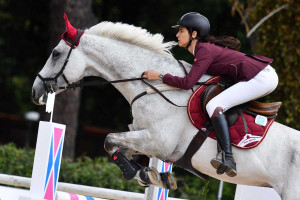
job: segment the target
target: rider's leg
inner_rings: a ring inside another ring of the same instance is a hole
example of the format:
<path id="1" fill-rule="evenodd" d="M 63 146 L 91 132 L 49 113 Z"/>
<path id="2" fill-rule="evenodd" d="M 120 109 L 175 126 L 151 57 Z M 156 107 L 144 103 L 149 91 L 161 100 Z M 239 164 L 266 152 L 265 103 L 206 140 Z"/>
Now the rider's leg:
<path id="1" fill-rule="evenodd" d="M 274 69 L 270 66 L 268 66 L 258 74 L 252 79 L 246 82 L 241 82 L 237 83 L 224 91 L 215 97 L 207 104 L 206 108 L 209 115 L 212 119 L 212 122 L 215 128 L 220 130 L 218 132 L 216 129 L 217 138 L 219 134 L 219 138 L 218 139 L 221 144 L 225 139 L 223 147 L 230 143 L 230 139 L 227 139 L 227 135 L 228 129 L 225 117 L 219 117 L 216 114 L 216 117 L 212 117 L 216 111 L 218 107 L 222 108 L 222 112 L 224 112 L 231 108 L 235 106 L 264 96 L 272 92 L 276 87 L 278 83 L 278 77 Z M 231 150 L 231 146 L 226 149 L 227 150 L 221 149 L 225 152 Z M 223 170 L 219 170 L 220 174 Z M 227 156 L 228 158 L 231 156 Z"/>
<path id="2" fill-rule="evenodd" d="M 232 153 L 230 138 L 227 122 L 223 112 L 223 108 L 217 107 L 219 108 L 216 108 L 214 113 L 211 119 L 211 121 L 215 130 L 217 138 L 222 150 L 225 154 L 225 156 L 220 159 L 216 158 L 211 160 L 211 163 L 214 168 L 218 169 L 216 173 L 224 173 L 224 170 L 228 176 L 232 177 L 237 175 L 236 166 L 236 164 L 233 158 Z"/>
<path id="3" fill-rule="evenodd" d="M 224 112 L 237 105 L 239 105 L 247 102 L 253 100 L 263 97 L 275 90 L 278 84 L 278 77 L 275 71 L 271 66 L 267 66 L 267 67 L 257 74 L 255 77 L 248 81 L 239 82 L 228 88 L 218 95 L 209 101 L 206 107 L 206 109 L 210 117 L 212 116 L 217 107 L 222 107 Z"/>

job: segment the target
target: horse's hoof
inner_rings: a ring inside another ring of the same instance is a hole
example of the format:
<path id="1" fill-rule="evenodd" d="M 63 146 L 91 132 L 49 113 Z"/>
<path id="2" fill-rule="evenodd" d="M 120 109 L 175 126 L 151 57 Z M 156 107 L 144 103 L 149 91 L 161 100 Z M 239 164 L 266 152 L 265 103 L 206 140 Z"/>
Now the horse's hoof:
<path id="1" fill-rule="evenodd" d="M 156 168 L 150 167 L 152 168 L 147 168 L 147 173 L 149 177 L 150 181 L 153 185 L 159 185 L 161 184 L 160 175 Z"/>
<path id="2" fill-rule="evenodd" d="M 164 187 L 165 188 L 173 190 L 176 190 L 177 188 L 177 184 L 174 178 L 170 172 L 163 172 L 165 173 L 160 173 L 160 176 L 163 183 Z"/>
<path id="3" fill-rule="evenodd" d="M 137 179 L 138 184 L 143 187 L 149 187 L 150 185 L 142 181 L 138 180 Z"/>
<path id="4" fill-rule="evenodd" d="M 149 177 L 151 184 L 158 187 L 163 188 L 170 189 L 174 190 L 177 189 L 177 184 L 175 180 L 171 174 L 170 172 L 159 173 L 156 168 L 148 168 L 147 171 L 147 173 Z"/>

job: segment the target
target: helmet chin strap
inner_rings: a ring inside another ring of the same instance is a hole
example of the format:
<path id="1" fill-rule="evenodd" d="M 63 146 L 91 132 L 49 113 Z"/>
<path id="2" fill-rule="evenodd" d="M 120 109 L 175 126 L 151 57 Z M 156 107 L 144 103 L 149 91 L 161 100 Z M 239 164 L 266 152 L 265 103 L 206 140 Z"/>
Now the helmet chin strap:
<path id="1" fill-rule="evenodd" d="M 193 31 L 192 28 L 188 28 L 187 27 L 190 38 L 188 43 L 186 47 L 185 47 L 188 51 L 188 49 L 190 46 L 193 40 L 197 38 L 193 38 L 192 35 Z"/>
<path id="2" fill-rule="evenodd" d="M 191 44 L 193 40 L 192 36 L 191 35 L 188 43 L 186 47 L 185 47 L 188 51 L 188 49 Z"/>

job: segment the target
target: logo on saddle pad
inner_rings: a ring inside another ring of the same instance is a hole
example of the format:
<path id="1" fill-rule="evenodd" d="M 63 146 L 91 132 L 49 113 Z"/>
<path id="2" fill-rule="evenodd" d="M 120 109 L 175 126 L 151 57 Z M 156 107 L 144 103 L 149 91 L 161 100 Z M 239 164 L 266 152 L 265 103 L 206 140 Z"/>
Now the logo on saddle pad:
<path id="1" fill-rule="evenodd" d="M 261 136 L 249 134 L 246 134 L 242 140 L 237 144 L 239 147 L 243 147 L 247 146 L 247 145 L 252 143 L 255 142 L 259 142 L 263 137 Z"/>

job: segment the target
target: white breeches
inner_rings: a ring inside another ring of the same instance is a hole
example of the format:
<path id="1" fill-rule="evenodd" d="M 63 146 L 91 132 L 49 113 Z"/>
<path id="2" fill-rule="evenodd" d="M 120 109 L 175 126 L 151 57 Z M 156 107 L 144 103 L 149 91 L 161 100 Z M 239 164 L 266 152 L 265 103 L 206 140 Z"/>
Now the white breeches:
<path id="1" fill-rule="evenodd" d="M 208 113 L 210 117 L 214 114 L 213 113 L 218 106 L 224 109 L 224 112 L 229 109 L 233 107 L 247 102 L 253 100 L 260 98 L 267 95 L 273 91 L 274 91 L 278 84 L 278 76 L 274 69 L 269 65 L 265 68 L 249 81 L 239 82 L 230 87 L 219 94 L 209 101 L 206 107 Z"/>

